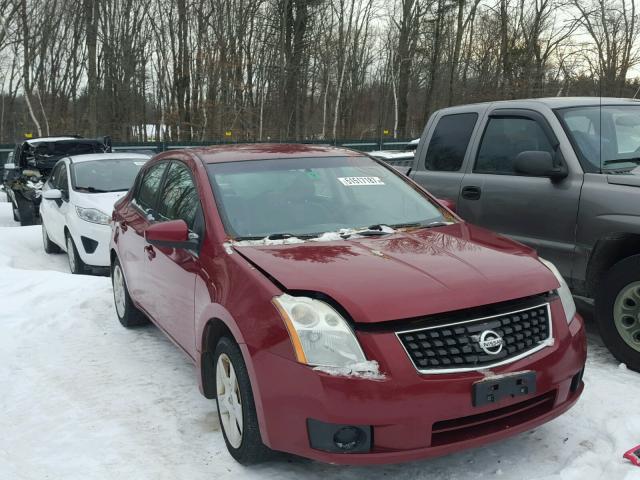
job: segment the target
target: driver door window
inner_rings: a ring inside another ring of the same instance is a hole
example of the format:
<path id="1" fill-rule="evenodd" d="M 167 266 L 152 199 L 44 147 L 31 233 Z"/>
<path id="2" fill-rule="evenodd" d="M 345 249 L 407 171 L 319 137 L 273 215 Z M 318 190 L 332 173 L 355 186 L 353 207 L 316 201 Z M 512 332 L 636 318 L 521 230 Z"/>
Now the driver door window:
<path id="1" fill-rule="evenodd" d="M 483 136 L 474 169 L 474 173 L 480 173 L 506 175 L 515 175 L 514 162 L 519 153 L 526 151 L 547 151 L 554 156 L 554 150 L 548 138 L 540 125 L 534 120 L 522 117 L 501 117 L 490 119 Z"/>
<path id="2" fill-rule="evenodd" d="M 172 220 L 181 219 L 186 222 L 190 230 L 194 230 L 196 219 L 200 205 L 197 190 L 189 169 L 186 165 L 180 162 L 173 162 L 169 168 L 163 190 L 160 195 L 158 209 L 158 213 L 162 220 Z"/>
<path id="3" fill-rule="evenodd" d="M 55 187 L 64 192 L 68 192 L 69 188 L 68 184 L 68 180 L 67 167 L 63 162 L 60 166 L 59 174 L 57 175 L 56 180 Z"/>
<path id="4" fill-rule="evenodd" d="M 145 173 L 134 198 L 135 204 L 146 214 L 153 214 L 153 210 L 156 204 L 157 195 L 162 181 L 163 176 L 168 164 L 166 161 L 153 166 Z"/>

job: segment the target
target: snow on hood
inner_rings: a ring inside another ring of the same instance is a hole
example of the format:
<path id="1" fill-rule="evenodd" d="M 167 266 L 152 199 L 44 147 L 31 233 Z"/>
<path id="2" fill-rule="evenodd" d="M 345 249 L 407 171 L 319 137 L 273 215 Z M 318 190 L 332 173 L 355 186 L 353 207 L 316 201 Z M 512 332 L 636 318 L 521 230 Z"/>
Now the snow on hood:
<path id="1" fill-rule="evenodd" d="M 272 239 L 265 237 L 261 239 L 251 240 L 230 241 L 225 243 L 225 247 L 230 246 L 240 247 L 253 246 L 264 246 L 283 245 L 296 244 L 308 242 L 324 242 L 344 240 L 346 236 L 352 239 L 359 238 L 363 238 L 363 236 L 358 234 L 364 229 L 339 229 L 338 231 L 332 232 L 326 232 L 314 238 L 306 239 L 302 239 L 294 236 L 281 239 Z M 388 234 L 395 233 L 394 229 L 385 225 L 381 225 L 380 232 Z"/>
<path id="2" fill-rule="evenodd" d="M 120 192 L 88 193 L 74 192 L 74 203 L 78 206 L 85 208 L 94 208 L 99 210 L 110 216 L 112 214 L 115 202 L 126 195 L 127 191 L 121 191 Z"/>
<path id="3" fill-rule="evenodd" d="M 266 272 L 287 290 L 320 292 L 334 299 L 348 311 L 356 322 L 368 323 L 410 318 L 501 302 L 543 293 L 558 288 L 558 282 L 552 273 L 540 262 L 532 249 L 483 229 L 462 223 L 437 228 L 416 230 L 375 237 L 341 239 L 336 241 L 281 243 L 276 245 L 261 241 L 252 245 L 227 244 L 227 248 L 235 251 Z"/>

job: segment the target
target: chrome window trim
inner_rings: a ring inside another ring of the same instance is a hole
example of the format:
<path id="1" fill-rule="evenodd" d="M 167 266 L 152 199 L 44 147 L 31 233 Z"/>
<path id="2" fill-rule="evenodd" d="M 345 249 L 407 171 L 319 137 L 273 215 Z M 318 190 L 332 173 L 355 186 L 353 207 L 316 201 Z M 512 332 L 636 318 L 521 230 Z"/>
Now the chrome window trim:
<path id="1" fill-rule="evenodd" d="M 511 311 L 500 314 L 466 320 L 452 323 L 395 332 L 397 338 L 412 364 L 420 374 L 436 375 L 469 372 L 476 372 L 513 363 L 554 344 L 553 329 L 553 323 L 551 314 L 550 303 L 548 302 L 542 304 L 530 306 L 519 310 Z M 548 325 L 549 334 L 548 338 L 532 348 L 514 357 L 508 359 L 493 363 L 475 367 L 448 368 L 436 369 L 419 369 L 412 358 L 401 339 L 399 335 L 409 333 L 420 332 L 482 321 L 500 317 L 512 315 L 541 307 L 545 307 L 547 311 Z"/>

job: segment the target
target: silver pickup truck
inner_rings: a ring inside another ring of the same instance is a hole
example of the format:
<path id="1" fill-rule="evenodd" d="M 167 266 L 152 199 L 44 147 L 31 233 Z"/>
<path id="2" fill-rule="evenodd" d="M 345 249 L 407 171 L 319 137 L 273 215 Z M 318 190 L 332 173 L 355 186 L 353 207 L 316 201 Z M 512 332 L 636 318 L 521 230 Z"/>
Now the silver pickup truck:
<path id="1" fill-rule="evenodd" d="M 470 222 L 504 234 L 537 249 L 540 255 L 556 264 L 575 294 L 595 299 L 596 320 L 604 342 L 617 359 L 640 372 L 640 102 L 627 99 L 603 98 L 550 98 L 546 99 L 507 101 L 452 107 L 435 112 L 429 120 L 421 137 L 409 175 L 436 196 L 453 203 L 459 215 Z"/>

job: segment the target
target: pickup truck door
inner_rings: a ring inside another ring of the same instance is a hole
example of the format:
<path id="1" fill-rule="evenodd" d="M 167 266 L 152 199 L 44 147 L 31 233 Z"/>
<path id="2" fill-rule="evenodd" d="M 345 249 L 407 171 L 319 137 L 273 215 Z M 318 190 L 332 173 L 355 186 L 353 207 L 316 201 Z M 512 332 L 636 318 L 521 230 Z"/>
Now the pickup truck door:
<path id="1" fill-rule="evenodd" d="M 534 150 L 550 152 L 558 162 L 566 163 L 563 157 L 558 139 L 543 114 L 530 110 L 498 109 L 490 113 L 485 122 L 482 135 L 461 184 L 458 213 L 468 221 L 501 233 L 535 248 L 541 256 L 555 263 L 564 277 L 570 278 L 573 254 L 575 247 L 575 231 L 583 173 L 570 170 L 566 178 L 553 181 L 549 178 L 524 176 L 514 171 L 513 164 L 518 153 Z"/>
<path id="2" fill-rule="evenodd" d="M 431 193 L 438 198 L 449 200 L 455 203 L 457 202 L 461 184 L 464 173 L 463 166 L 470 141 L 475 131 L 479 116 L 478 112 L 465 112 L 441 115 L 436 113 L 429 122 L 423 135 L 426 141 L 421 141 L 417 151 L 413 169 L 410 175 L 412 179 L 424 187 Z"/>

